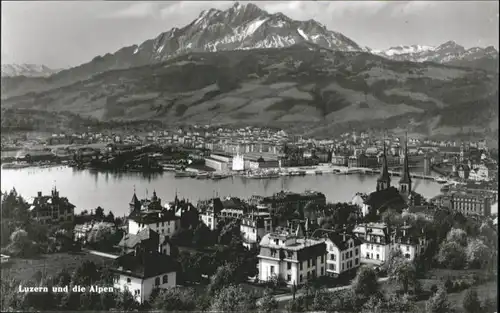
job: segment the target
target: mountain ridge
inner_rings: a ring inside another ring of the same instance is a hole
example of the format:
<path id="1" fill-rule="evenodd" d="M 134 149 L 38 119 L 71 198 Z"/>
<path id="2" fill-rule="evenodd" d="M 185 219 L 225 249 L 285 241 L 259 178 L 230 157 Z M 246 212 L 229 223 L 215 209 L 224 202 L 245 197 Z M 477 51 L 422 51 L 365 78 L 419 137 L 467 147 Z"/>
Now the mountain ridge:
<path id="1" fill-rule="evenodd" d="M 489 131 L 499 127 L 493 123 L 498 113 L 498 99 L 497 94 L 498 74 L 444 65 L 394 61 L 365 52 L 347 52 L 324 49 L 312 49 L 311 44 L 304 43 L 285 48 L 189 53 L 156 64 L 105 72 L 86 80 L 52 90 L 14 97 L 2 101 L 2 109 L 43 110 L 49 112 L 71 112 L 80 116 L 106 121 L 115 120 L 119 121 L 154 120 L 170 124 L 215 123 L 239 125 L 245 124 L 308 125 L 310 133 L 340 131 L 350 127 L 397 128 L 409 127 L 426 134 L 455 134 L 464 130 L 477 131 Z"/>
<path id="2" fill-rule="evenodd" d="M 52 69 L 44 65 L 22 63 L 24 64 L 10 63 L 6 64 L 2 63 L 1 66 L 1 77 L 15 77 L 19 76 L 32 77 L 47 77 L 61 71 L 61 69 Z"/>
<path id="3" fill-rule="evenodd" d="M 372 53 L 394 60 L 418 62 L 430 62 L 460 66 L 466 66 L 493 71 L 494 70 L 498 71 L 498 51 L 492 46 L 488 46 L 484 48 L 478 47 L 465 48 L 454 41 L 450 40 L 438 46 L 415 45 L 405 46 L 397 46 L 382 50 L 372 50 Z"/>

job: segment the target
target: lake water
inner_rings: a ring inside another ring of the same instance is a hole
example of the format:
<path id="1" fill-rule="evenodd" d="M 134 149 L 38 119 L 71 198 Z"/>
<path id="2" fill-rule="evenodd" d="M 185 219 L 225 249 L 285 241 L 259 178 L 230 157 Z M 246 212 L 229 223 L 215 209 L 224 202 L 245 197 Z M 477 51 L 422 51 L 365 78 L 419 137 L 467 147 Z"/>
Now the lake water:
<path id="1" fill-rule="evenodd" d="M 175 178 L 173 173 L 166 173 L 148 176 L 138 173 L 125 173 L 121 174 L 99 173 L 87 170 L 77 170 L 67 167 L 55 167 L 51 168 L 30 168 L 1 170 L 1 191 L 8 191 L 15 187 L 19 194 L 26 198 L 35 196 L 39 190 L 44 194 L 49 194 L 55 183 L 61 195 L 67 197 L 76 207 L 75 213 L 85 209 L 89 210 L 101 205 L 106 211 L 111 210 L 117 216 L 122 216 L 128 213 L 128 205 L 131 199 L 135 188 L 139 198 L 145 198 L 147 192 L 150 197 L 155 189 L 163 203 L 173 200 L 177 191 L 179 198 L 186 198 L 195 203 L 200 199 L 206 199 L 215 195 L 247 198 L 253 195 L 269 196 L 282 190 L 289 190 L 295 192 L 302 192 L 306 190 L 312 190 L 324 193 L 328 202 L 345 202 L 350 201 L 356 192 L 372 192 L 376 185 L 376 175 L 337 175 L 333 174 L 315 175 L 308 175 L 300 177 L 282 177 L 274 179 L 249 179 L 241 177 L 235 177 L 216 181 L 210 180 L 200 180 L 188 178 Z M 431 181 L 423 180 L 414 180 L 415 190 L 428 199 L 439 194 L 441 185 Z M 393 184 L 397 183 L 400 177 L 393 177 Z"/>

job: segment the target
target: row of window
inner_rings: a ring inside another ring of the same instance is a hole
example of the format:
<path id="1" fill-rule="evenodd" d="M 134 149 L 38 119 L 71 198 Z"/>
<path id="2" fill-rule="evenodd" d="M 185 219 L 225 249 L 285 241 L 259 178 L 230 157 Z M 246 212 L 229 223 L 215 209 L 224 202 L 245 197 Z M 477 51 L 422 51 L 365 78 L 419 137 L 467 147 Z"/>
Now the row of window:
<path id="1" fill-rule="evenodd" d="M 344 271 L 345 269 L 345 265 L 347 266 L 347 270 L 351 269 L 353 266 L 353 261 L 351 260 L 349 261 L 341 264 L 341 271 Z M 328 266 L 330 270 L 335 271 L 337 270 L 336 265 L 337 264 L 329 264 Z M 354 262 L 354 266 L 358 266 L 359 264 L 359 258 L 355 258 Z"/>

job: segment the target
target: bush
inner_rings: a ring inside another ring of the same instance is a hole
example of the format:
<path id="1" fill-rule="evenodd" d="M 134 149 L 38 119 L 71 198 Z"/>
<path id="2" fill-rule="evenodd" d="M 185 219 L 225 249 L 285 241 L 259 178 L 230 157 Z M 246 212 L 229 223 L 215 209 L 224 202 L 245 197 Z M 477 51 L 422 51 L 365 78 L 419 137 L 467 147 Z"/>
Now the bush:
<path id="1" fill-rule="evenodd" d="M 466 313 L 478 313 L 482 311 L 481 304 L 478 297 L 477 292 L 473 289 L 469 289 L 465 294 L 462 303 L 462 305 Z"/>

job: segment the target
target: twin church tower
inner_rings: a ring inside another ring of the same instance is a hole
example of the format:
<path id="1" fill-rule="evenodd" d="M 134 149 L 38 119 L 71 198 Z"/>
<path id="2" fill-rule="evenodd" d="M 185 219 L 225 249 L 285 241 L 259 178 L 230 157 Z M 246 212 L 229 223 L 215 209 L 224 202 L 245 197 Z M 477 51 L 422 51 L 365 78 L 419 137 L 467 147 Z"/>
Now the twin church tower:
<path id="1" fill-rule="evenodd" d="M 404 155 L 403 170 L 399 184 L 399 193 L 408 200 L 412 190 L 412 183 L 409 168 L 408 156 L 407 135 L 405 141 Z M 390 176 L 388 171 L 387 158 L 386 143 L 384 137 L 383 144 L 383 149 L 382 164 L 381 173 L 377 181 L 377 186 L 376 191 L 380 191 L 388 189 L 390 186 L 391 181 Z"/>

